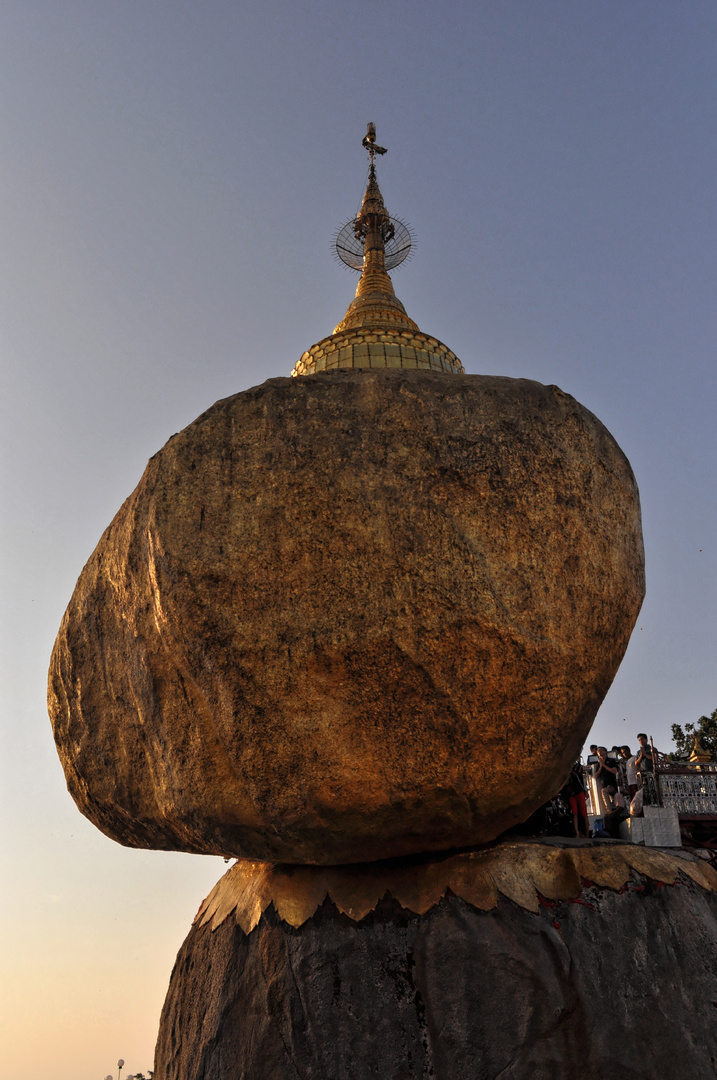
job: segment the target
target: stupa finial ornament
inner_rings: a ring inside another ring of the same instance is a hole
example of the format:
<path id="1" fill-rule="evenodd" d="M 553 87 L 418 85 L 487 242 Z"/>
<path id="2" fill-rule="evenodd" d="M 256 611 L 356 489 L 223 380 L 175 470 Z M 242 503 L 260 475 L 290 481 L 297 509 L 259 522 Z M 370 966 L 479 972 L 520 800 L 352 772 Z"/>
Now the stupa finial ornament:
<path id="1" fill-rule="evenodd" d="M 376 174 L 375 155 L 387 153 L 386 149 L 376 144 L 375 124 L 369 123 L 362 145 L 368 150 L 370 163 L 367 184 L 358 215 L 339 230 L 336 242 L 337 255 L 348 267 L 362 270 L 355 297 L 342 321 L 335 329 L 335 333 L 348 328 L 375 325 L 377 320 L 381 325 L 416 330 L 418 326 L 408 317 L 402 304 L 395 295 L 392 283 L 387 271 L 387 263 L 394 269 L 410 255 L 413 240 L 410 230 L 404 223 L 392 218 L 386 209 Z"/>
<path id="2" fill-rule="evenodd" d="M 362 142 L 369 155 L 368 179 L 358 214 L 339 229 L 335 242 L 336 256 L 348 267 L 361 273 L 354 299 L 331 336 L 324 339 L 305 352 L 292 371 L 292 375 L 303 375 L 338 368 L 416 368 L 463 373 L 461 361 L 445 345 L 421 332 L 396 295 L 388 272 L 409 258 L 414 242 L 411 230 L 406 223 L 390 215 L 385 205 L 376 174 L 376 156 L 387 154 L 387 149 L 376 144 L 376 127 L 370 122 Z"/>
<path id="3" fill-rule="evenodd" d="M 374 123 L 370 122 L 367 125 L 367 132 L 362 141 L 362 145 L 368 150 L 372 169 L 373 168 L 376 154 L 382 155 L 386 153 L 387 149 L 376 144 L 376 128 Z"/>

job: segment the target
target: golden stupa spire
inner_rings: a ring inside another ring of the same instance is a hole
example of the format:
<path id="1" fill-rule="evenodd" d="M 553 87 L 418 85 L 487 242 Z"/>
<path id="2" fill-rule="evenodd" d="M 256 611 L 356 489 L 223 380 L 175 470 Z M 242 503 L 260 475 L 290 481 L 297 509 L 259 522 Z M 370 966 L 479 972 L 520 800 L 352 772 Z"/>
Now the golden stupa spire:
<path id="1" fill-rule="evenodd" d="M 335 329 L 335 333 L 345 329 L 376 325 L 393 326 L 406 329 L 418 330 L 418 326 L 408 317 L 402 304 L 395 294 L 392 282 L 386 269 L 386 244 L 395 238 L 396 226 L 386 209 L 376 176 L 374 154 L 386 152 L 382 147 L 375 148 L 375 127 L 369 124 L 369 132 L 364 140 L 364 145 L 368 144 L 370 159 L 369 175 L 360 210 L 353 223 L 353 234 L 363 247 L 363 266 L 354 301 L 350 305 L 343 320 Z"/>
<path id="2" fill-rule="evenodd" d="M 295 366 L 292 375 L 304 375 L 336 368 L 417 368 L 462 373 L 464 369 L 460 361 L 446 346 L 422 333 L 396 296 L 388 270 L 399 265 L 409 254 L 412 244 L 411 232 L 404 223 L 391 217 L 386 208 L 376 175 L 375 156 L 386 154 L 386 149 L 377 145 L 375 125 L 369 124 L 362 145 L 367 149 L 370 161 L 367 183 L 358 215 L 341 228 L 336 239 L 336 254 L 345 264 L 361 272 L 355 296 L 333 334 L 305 352 Z"/>

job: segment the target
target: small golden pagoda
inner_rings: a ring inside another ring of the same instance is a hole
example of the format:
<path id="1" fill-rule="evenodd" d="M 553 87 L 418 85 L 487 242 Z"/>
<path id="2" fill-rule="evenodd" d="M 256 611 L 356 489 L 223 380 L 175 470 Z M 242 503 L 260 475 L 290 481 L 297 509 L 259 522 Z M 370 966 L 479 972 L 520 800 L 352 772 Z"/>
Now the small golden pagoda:
<path id="1" fill-rule="evenodd" d="M 693 747 L 689 759 L 690 763 L 707 763 L 712 762 L 712 755 L 701 743 L 698 735 L 694 734 Z"/>
<path id="2" fill-rule="evenodd" d="M 463 365 L 449 348 L 436 339 L 421 332 L 396 295 L 387 268 L 399 265 L 408 255 L 411 245 L 410 232 L 403 223 L 391 217 L 386 209 L 376 176 L 375 157 L 387 151 L 376 144 L 375 126 L 370 123 L 363 142 L 370 159 L 368 179 L 360 210 L 356 217 L 340 230 L 336 246 L 338 255 L 347 266 L 362 271 L 356 293 L 343 319 L 335 328 L 333 334 L 321 340 L 302 355 L 292 371 L 292 377 L 341 368 L 391 368 L 424 369 L 446 372 L 464 373 Z"/>

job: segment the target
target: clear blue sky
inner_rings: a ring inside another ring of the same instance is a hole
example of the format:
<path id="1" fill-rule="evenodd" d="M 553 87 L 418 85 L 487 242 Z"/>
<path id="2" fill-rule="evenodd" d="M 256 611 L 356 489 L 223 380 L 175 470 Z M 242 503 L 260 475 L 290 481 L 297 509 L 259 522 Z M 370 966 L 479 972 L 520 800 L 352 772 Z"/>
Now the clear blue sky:
<path id="1" fill-rule="evenodd" d="M 409 315 L 456 352 L 469 372 L 527 377 L 560 386 L 601 417 L 631 459 L 643 498 L 648 594 L 631 646 L 593 729 L 598 742 L 630 741 L 644 728 L 668 748 L 670 723 L 693 720 L 717 707 L 716 313 L 717 6 L 711 2 L 644 0 L 360 0 L 231 0 L 5 0 L 0 11 L 0 80 L 3 103 L 2 290 L 2 780 L 4 944 L 3 1073 L 10 1080 L 101 1080 L 123 1056 L 127 1073 L 150 1068 L 158 1017 L 174 956 L 203 897 L 225 867 L 220 859 L 123 850 L 85 823 L 67 794 L 45 714 L 45 673 L 55 633 L 81 567 L 152 453 L 215 400 L 289 371 L 302 351 L 331 331 L 351 299 L 356 279 L 331 258 L 331 233 L 357 209 L 366 175 L 360 140 L 369 119 L 390 152 L 380 163 L 380 181 L 390 211 L 410 221 L 418 234 L 417 256 L 393 277 Z"/>

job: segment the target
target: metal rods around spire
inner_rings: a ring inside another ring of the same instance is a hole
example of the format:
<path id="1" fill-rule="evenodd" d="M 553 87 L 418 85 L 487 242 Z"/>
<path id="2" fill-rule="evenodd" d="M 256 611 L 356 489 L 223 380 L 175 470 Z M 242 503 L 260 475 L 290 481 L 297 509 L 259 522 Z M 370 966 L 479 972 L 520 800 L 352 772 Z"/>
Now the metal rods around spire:
<path id="1" fill-rule="evenodd" d="M 351 219 L 338 230 L 334 243 L 337 258 L 352 270 L 362 271 L 364 262 L 364 238 L 361 234 L 357 235 L 355 227 L 356 219 Z M 384 241 L 386 270 L 392 270 L 405 261 L 411 253 L 415 243 L 410 227 L 398 219 L 391 217 L 390 222 L 393 229 L 393 237 Z"/>
<path id="2" fill-rule="evenodd" d="M 394 269 L 408 258 L 416 243 L 410 226 L 399 219 L 390 216 L 385 207 L 376 176 L 375 156 L 385 154 L 387 149 L 376 144 L 376 131 L 374 123 L 369 123 L 362 144 L 368 151 L 370 163 L 367 184 L 360 211 L 357 216 L 340 227 L 335 237 L 334 246 L 336 257 L 349 268 L 360 271 L 365 267 L 366 246 L 367 238 L 371 236 L 370 246 L 376 246 L 377 238 L 385 253 L 385 270 Z"/>

